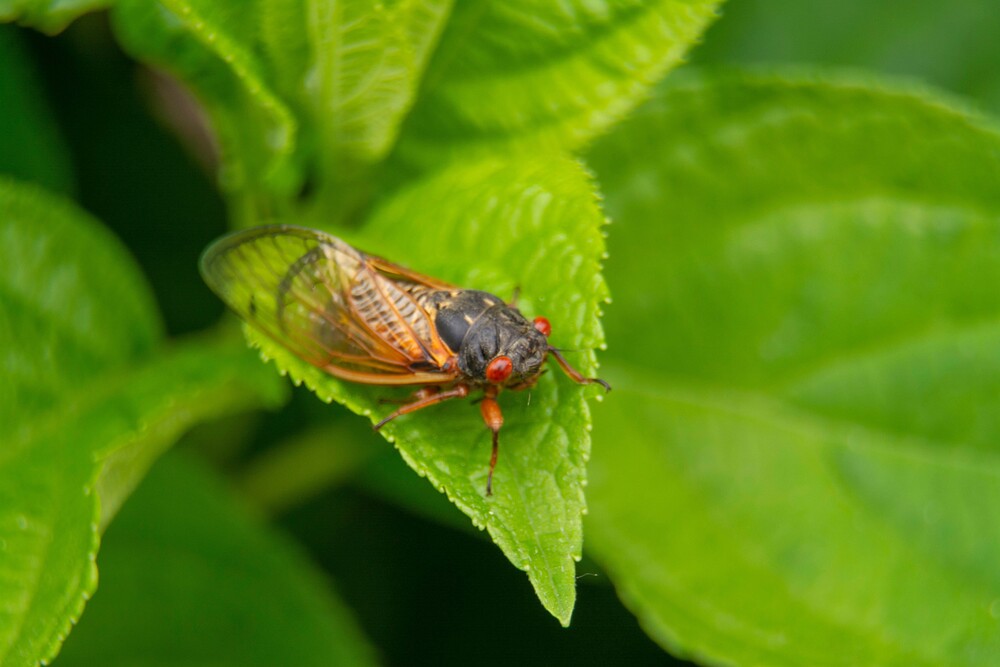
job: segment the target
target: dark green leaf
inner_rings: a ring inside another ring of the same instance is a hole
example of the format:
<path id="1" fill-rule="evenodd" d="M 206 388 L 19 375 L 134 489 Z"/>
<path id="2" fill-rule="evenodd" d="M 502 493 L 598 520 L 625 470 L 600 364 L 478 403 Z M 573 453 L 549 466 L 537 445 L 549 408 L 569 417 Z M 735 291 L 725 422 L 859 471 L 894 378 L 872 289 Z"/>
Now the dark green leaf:
<path id="1" fill-rule="evenodd" d="M 72 176 L 66 149 L 63 145 L 54 120 L 46 104 L 39 81 L 23 48 L 18 30 L 9 26 L 0 26 L 0 101 L 0 128 L 0 173 L 33 181 L 56 190 L 67 191 L 72 189 Z"/>
<path id="2" fill-rule="evenodd" d="M 154 467 L 105 536 L 100 556 L 101 588 L 59 658 L 59 665 L 143 666 L 210 664 L 249 666 L 296 665 L 373 665 L 373 653 L 325 580 L 294 547 L 250 518 L 218 480 L 183 457 L 171 454 Z"/>
<path id="3" fill-rule="evenodd" d="M 112 0 L 0 0 L 0 23 L 15 21 L 23 25 L 33 27 L 49 33 L 59 32 L 80 15 L 107 7 L 111 5 Z"/>
<path id="4" fill-rule="evenodd" d="M 1000 421 L 995 416 L 1000 387 L 1000 290 L 1000 133 L 982 120 L 920 91 L 887 89 L 868 81 L 785 79 L 775 76 L 680 81 L 597 148 L 591 157 L 606 189 L 616 226 L 608 272 L 619 297 L 608 323 L 617 392 L 597 417 L 588 542 L 650 633 L 666 646 L 715 664 L 824 665 L 989 665 L 1000 650 L 1000 535 L 988 516 L 1000 499 Z"/>

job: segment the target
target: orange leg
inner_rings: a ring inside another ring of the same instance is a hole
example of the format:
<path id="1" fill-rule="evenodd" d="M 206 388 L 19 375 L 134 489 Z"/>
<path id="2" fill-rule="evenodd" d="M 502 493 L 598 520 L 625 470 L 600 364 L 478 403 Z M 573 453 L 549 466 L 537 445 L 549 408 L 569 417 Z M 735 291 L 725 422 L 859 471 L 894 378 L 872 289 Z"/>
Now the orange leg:
<path id="1" fill-rule="evenodd" d="M 487 385 L 484 397 L 480 404 L 481 412 L 485 423 L 492 432 L 492 449 L 486 491 L 487 496 L 492 496 L 492 479 L 498 456 L 498 433 L 503 424 L 503 415 L 496 398 L 499 389 L 494 385 Z"/>
<path id="2" fill-rule="evenodd" d="M 431 393 L 420 396 L 423 390 L 417 392 L 418 398 L 415 400 L 400 407 L 375 425 L 374 428 L 376 431 L 390 421 L 398 417 L 453 398 L 460 398 L 468 396 L 469 390 L 469 386 L 460 384 L 448 390 Z"/>
<path id="3" fill-rule="evenodd" d="M 610 391 L 612 387 L 605 381 L 598 378 L 586 378 L 576 370 L 565 360 L 557 349 L 549 346 L 548 353 L 552 355 L 563 370 L 571 379 L 580 384 L 587 384 L 596 383 L 602 385 L 606 391 Z"/>
<path id="4" fill-rule="evenodd" d="M 498 435 L 504 421 L 501 409 L 496 399 L 500 389 L 492 384 L 485 388 L 484 396 L 480 404 L 481 413 L 486 426 L 492 431 L 492 448 L 486 490 L 486 496 L 492 496 L 492 480 L 498 457 Z M 398 417 L 453 398 L 462 398 L 468 396 L 470 388 L 462 383 L 446 391 L 424 391 L 438 388 L 429 387 L 417 392 L 417 399 L 399 408 L 376 424 L 373 429 L 378 430 L 388 422 Z"/>

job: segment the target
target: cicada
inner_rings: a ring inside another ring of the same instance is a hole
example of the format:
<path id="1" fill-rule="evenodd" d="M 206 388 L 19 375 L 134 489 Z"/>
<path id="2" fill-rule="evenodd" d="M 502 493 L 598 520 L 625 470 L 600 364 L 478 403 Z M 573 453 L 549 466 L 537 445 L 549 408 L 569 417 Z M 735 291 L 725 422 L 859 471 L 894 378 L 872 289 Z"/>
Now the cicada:
<path id="1" fill-rule="evenodd" d="M 583 377 L 548 341 L 552 328 L 545 316 L 527 320 L 514 304 L 486 291 L 460 288 L 364 252 L 325 232 L 288 225 L 275 225 L 236 232 L 218 239 L 205 250 L 200 265 L 203 278 L 215 293 L 246 322 L 306 362 L 339 379 L 372 385 L 404 385 L 420 387 L 413 396 L 374 425 L 377 430 L 395 418 L 440 403 L 481 391 L 480 412 L 493 440 L 485 493 L 492 496 L 492 481 L 498 453 L 498 435 L 504 421 L 497 397 L 501 390 L 523 390 L 534 386 L 550 356 L 577 384 L 597 383 L 611 389 L 602 379 Z"/>

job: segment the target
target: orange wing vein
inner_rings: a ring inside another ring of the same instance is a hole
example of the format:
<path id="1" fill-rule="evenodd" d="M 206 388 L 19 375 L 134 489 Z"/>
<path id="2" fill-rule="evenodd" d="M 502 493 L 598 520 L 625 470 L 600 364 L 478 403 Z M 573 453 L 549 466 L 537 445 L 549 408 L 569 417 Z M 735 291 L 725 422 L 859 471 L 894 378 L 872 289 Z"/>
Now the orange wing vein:
<path id="1" fill-rule="evenodd" d="M 309 363 L 337 377 L 362 383 L 403 385 L 442 384 L 456 379 L 456 371 L 444 368 L 453 355 L 437 334 L 432 318 L 423 307 L 429 294 L 452 286 L 358 250 L 337 238 L 316 230 L 278 224 L 237 232 L 219 239 L 206 250 L 201 260 L 201 271 L 209 287 L 246 322 Z"/>

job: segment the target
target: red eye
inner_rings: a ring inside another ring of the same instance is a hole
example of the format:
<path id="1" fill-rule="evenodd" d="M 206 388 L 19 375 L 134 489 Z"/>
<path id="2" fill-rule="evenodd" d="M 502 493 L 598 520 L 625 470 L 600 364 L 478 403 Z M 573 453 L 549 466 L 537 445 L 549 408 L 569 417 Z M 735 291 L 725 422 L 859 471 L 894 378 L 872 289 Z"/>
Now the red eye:
<path id="1" fill-rule="evenodd" d="M 551 325 L 547 318 L 539 316 L 534 319 L 533 323 L 535 329 L 547 337 L 551 335 Z"/>
<path id="2" fill-rule="evenodd" d="M 486 371 L 486 377 L 489 382 L 495 384 L 499 384 L 503 382 L 511 375 L 513 368 L 512 360 L 509 357 L 501 355 L 491 360 L 487 366 Z"/>

